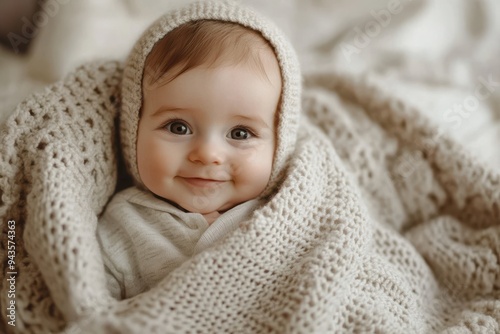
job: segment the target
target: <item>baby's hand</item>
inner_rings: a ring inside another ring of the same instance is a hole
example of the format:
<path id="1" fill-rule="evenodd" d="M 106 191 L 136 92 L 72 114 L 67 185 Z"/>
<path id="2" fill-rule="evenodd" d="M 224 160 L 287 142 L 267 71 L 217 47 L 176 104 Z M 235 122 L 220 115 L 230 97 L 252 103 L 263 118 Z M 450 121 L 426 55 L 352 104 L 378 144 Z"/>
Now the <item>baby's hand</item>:
<path id="1" fill-rule="evenodd" d="M 215 211 L 207 214 L 203 214 L 203 215 L 207 221 L 210 226 L 220 215 L 221 214 L 217 211 Z"/>

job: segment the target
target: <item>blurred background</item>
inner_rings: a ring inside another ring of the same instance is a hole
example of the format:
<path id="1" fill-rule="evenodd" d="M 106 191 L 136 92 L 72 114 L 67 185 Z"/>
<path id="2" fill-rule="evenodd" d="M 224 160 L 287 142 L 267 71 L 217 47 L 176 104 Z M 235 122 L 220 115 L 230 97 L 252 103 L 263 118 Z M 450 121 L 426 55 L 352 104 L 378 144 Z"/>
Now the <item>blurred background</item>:
<path id="1" fill-rule="evenodd" d="M 500 18 L 500 1 L 495 0 L 258 0 L 239 0 L 273 20 L 287 35 L 297 50 L 304 73 L 324 68 L 334 68 L 340 71 L 375 74 L 383 78 L 389 91 L 414 104 L 443 130 L 461 142 L 474 154 L 495 168 L 500 168 Z M 186 4 L 188 0 L 0 0 L 0 124 L 6 120 L 19 102 L 34 92 L 40 91 L 52 83 L 61 79 L 76 67 L 93 59 L 113 59 L 124 60 L 136 39 L 154 20 L 167 11 Z"/>

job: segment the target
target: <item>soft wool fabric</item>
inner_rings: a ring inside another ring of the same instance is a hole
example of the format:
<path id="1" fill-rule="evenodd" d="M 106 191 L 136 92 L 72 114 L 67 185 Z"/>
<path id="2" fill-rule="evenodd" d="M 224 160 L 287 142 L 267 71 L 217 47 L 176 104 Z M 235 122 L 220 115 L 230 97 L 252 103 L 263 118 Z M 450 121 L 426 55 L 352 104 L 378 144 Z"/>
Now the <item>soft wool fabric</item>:
<path id="1" fill-rule="evenodd" d="M 306 76 L 303 103 L 303 117 L 294 150 L 280 186 L 266 204 L 253 212 L 248 220 L 220 242 L 185 262 L 150 290 L 126 300 L 115 302 L 107 291 L 104 268 L 95 234 L 97 218 L 114 192 L 119 160 L 116 121 L 120 113 L 119 96 L 123 66 L 113 63 L 87 65 L 57 84 L 21 103 L 0 134 L 0 212 L 3 273 L 7 272 L 8 220 L 16 220 L 16 327 L 7 325 L 6 311 L 1 313 L 5 332 L 21 333 L 185 333 L 189 332 L 224 333 L 496 333 L 500 331 L 500 187 L 500 174 L 485 167 L 423 118 L 417 110 L 392 96 L 376 78 L 348 76 L 326 71 Z M 9 283 L 2 279 L 0 300 L 3 311 L 9 304 Z"/>
<path id="2" fill-rule="evenodd" d="M 210 225 L 201 214 L 186 212 L 156 197 L 152 194 L 141 190 L 135 187 L 131 187 L 115 195 L 97 224 L 97 237 L 102 253 L 107 276 L 107 284 L 112 296 L 118 299 L 129 298 L 151 288 L 189 258 L 215 244 L 245 221 L 258 204 L 258 200 L 251 200 L 243 203 L 225 212 Z"/>

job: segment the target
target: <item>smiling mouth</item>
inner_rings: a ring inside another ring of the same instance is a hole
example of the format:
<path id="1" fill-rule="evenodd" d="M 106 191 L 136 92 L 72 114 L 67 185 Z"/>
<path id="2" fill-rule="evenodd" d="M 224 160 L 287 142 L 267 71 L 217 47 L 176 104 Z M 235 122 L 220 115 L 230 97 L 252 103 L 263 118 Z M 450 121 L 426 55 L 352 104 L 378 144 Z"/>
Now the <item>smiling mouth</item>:
<path id="1" fill-rule="evenodd" d="M 199 178 L 186 178 L 184 177 L 180 179 L 184 180 L 187 183 L 192 186 L 199 187 L 211 187 L 219 185 L 225 182 L 227 181 L 225 181 Z"/>

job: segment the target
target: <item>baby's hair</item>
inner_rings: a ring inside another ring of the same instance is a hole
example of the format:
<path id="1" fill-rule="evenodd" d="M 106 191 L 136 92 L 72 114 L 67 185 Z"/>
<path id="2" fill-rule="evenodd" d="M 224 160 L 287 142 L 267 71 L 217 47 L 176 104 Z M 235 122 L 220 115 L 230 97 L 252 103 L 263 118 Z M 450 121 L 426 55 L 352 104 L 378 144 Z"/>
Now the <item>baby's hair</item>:
<path id="1" fill-rule="evenodd" d="M 170 32 L 153 47 L 145 62 L 145 76 L 150 84 L 154 84 L 165 78 L 168 72 L 168 80 L 162 80 L 161 83 L 165 84 L 173 80 L 185 72 L 201 65 L 205 65 L 209 68 L 223 64 L 234 65 L 246 63 L 254 67 L 269 80 L 259 54 L 260 50 L 267 50 L 273 52 L 273 47 L 260 33 L 235 23 L 212 20 L 198 20 L 183 24 Z"/>

